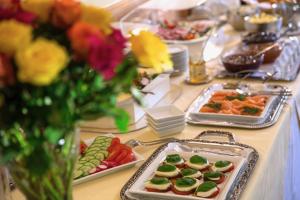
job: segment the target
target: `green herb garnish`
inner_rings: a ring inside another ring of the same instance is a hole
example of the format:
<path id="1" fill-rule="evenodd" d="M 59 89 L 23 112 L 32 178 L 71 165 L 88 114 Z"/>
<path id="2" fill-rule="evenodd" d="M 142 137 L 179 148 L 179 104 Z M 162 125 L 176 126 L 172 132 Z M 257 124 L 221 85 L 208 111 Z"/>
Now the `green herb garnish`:
<path id="1" fill-rule="evenodd" d="M 182 187 L 188 187 L 193 186 L 196 182 L 197 181 L 193 178 L 188 177 L 185 177 L 177 179 L 175 184 L 177 185 L 175 186 Z"/>
<path id="2" fill-rule="evenodd" d="M 190 162 L 194 164 L 199 164 L 204 165 L 202 164 L 207 164 L 207 159 L 198 155 L 195 155 L 190 158 Z"/>
<path id="3" fill-rule="evenodd" d="M 217 111 L 221 110 L 222 104 L 220 103 L 210 102 L 212 103 L 208 103 L 203 106 L 209 107 Z"/>
<path id="4" fill-rule="evenodd" d="M 226 96 L 226 99 L 232 101 L 236 99 L 242 101 L 244 101 L 245 100 L 247 96 L 242 94 L 239 94 L 235 96 Z"/>
<path id="5" fill-rule="evenodd" d="M 150 181 L 151 183 L 157 185 L 161 185 L 169 183 L 169 180 L 167 178 L 161 177 L 153 177 Z"/>
<path id="6" fill-rule="evenodd" d="M 189 176 L 197 173 L 197 170 L 190 168 L 186 168 L 181 170 L 181 174 L 184 176 Z"/>
<path id="7" fill-rule="evenodd" d="M 221 172 L 207 172 L 205 173 L 204 174 L 204 178 L 207 179 L 213 178 L 217 178 L 223 175 L 222 174 Z"/>
<path id="8" fill-rule="evenodd" d="M 215 167 L 220 168 L 226 167 L 227 166 L 231 164 L 231 162 L 229 161 L 218 161 L 215 163 Z"/>
<path id="9" fill-rule="evenodd" d="M 211 181 L 206 181 L 208 182 L 205 182 L 200 185 L 199 186 L 196 190 L 198 192 L 206 192 L 218 186 L 217 185 L 217 184 Z"/>
<path id="10" fill-rule="evenodd" d="M 167 165 L 162 165 L 158 167 L 157 171 L 164 172 L 169 172 L 177 170 L 176 169 L 176 167 L 175 166 L 166 164 Z"/>
<path id="11" fill-rule="evenodd" d="M 171 163 L 177 163 L 181 161 L 183 159 L 179 156 L 181 155 L 175 154 L 170 154 L 172 155 L 168 155 L 166 159 L 166 162 Z"/>
<path id="12" fill-rule="evenodd" d="M 244 108 L 243 106 L 243 112 L 251 115 L 254 115 L 260 112 L 261 110 L 258 108 L 245 106 Z"/>

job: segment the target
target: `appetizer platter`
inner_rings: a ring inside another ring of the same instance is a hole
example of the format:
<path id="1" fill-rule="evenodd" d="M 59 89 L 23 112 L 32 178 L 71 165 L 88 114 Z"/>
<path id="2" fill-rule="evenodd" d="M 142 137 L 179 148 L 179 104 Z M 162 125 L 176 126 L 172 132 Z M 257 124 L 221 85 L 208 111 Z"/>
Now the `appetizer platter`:
<path id="1" fill-rule="evenodd" d="M 170 142 L 158 148 L 125 185 L 121 191 L 121 196 L 122 200 L 159 199 L 186 200 L 221 199 L 238 199 L 257 161 L 258 157 L 256 150 L 249 146 L 236 143 L 234 141 L 228 142 L 215 142 L 202 140 L 202 135 L 196 139 L 188 140 L 180 140 L 176 142 Z M 221 132 L 209 131 L 201 134 L 217 134 L 222 136 L 226 133 Z M 232 137 L 232 134 L 226 132 Z"/>
<path id="2" fill-rule="evenodd" d="M 273 101 L 274 101 L 274 97 L 265 95 L 255 95 L 251 96 L 237 93 L 235 90 L 219 90 L 211 94 L 211 97 L 207 101 L 203 100 L 201 104 L 199 104 L 198 112 L 192 113 L 192 115 L 196 115 L 200 118 L 207 119 L 225 120 L 239 122 L 257 122 L 264 119 L 268 113 L 269 108 Z"/>
<path id="3" fill-rule="evenodd" d="M 286 94 L 287 88 L 274 85 L 261 85 L 262 88 L 257 95 L 255 89 L 247 84 L 239 88 L 233 90 L 232 88 L 228 89 L 225 84 L 214 84 L 202 92 L 189 107 L 186 113 L 187 122 L 196 125 L 203 125 L 224 126 L 242 128 L 255 129 L 268 127 L 272 125 L 277 121 L 285 102 L 288 98 Z M 237 92 L 237 91 L 241 92 L 246 91 L 244 95 Z"/>
<path id="4" fill-rule="evenodd" d="M 127 145 L 121 143 L 119 138 L 112 135 L 97 136 L 93 141 L 80 141 L 80 155 L 76 167 L 74 171 L 74 179 L 73 184 L 78 184 L 92 180 L 115 172 L 124 169 L 135 166 L 139 162 L 143 160 L 143 158 Z"/>

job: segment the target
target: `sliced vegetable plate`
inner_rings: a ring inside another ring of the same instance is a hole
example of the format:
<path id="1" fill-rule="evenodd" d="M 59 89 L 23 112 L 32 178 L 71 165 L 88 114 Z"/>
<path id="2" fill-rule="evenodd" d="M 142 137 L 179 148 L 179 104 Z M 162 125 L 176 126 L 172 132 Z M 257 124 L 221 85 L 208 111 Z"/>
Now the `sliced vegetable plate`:
<path id="1" fill-rule="evenodd" d="M 80 143 L 80 156 L 77 163 L 74 173 L 74 179 L 73 183 L 74 185 L 89 181 L 124 169 L 132 167 L 144 159 L 138 154 L 129 147 L 121 143 L 119 138 L 115 137 L 112 135 L 107 135 L 105 136 L 98 136 L 93 140 L 89 140 Z"/>

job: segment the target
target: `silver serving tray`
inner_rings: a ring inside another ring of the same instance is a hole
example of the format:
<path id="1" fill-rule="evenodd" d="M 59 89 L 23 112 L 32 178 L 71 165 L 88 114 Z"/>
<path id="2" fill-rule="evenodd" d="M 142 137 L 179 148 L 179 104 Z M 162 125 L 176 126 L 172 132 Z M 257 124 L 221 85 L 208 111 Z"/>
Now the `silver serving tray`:
<path id="1" fill-rule="evenodd" d="M 170 199 L 174 200 L 181 199 L 190 199 L 191 197 L 164 194 L 164 197 L 157 198 L 157 194 L 148 193 L 147 197 L 143 196 L 135 195 L 130 192 L 135 185 L 144 180 L 145 174 L 152 170 L 153 172 L 153 165 L 156 165 L 157 161 L 164 157 L 170 150 L 185 153 L 189 152 L 198 153 L 204 153 L 217 156 L 230 157 L 241 161 L 238 166 L 228 178 L 228 179 L 220 194 L 215 199 L 221 200 L 226 199 L 230 199 L 234 200 L 239 199 L 240 196 L 245 187 L 248 180 L 253 171 L 259 156 L 256 150 L 249 146 L 235 142 L 232 134 L 228 132 L 210 131 L 205 131 L 194 139 L 184 140 L 179 140 L 175 142 L 170 142 L 163 145 L 157 149 L 128 181 L 121 190 L 120 194 L 121 200 L 133 200 L 156 199 Z M 227 136 L 230 142 L 220 142 L 204 140 L 202 138 L 207 135 L 208 136 Z M 199 197 L 199 200 L 204 199 Z"/>
<path id="2" fill-rule="evenodd" d="M 269 127 L 275 124 L 277 121 L 288 97 L 284 93 L 288 89 L 282 86 L 274 85 L 268 85 L 268 87 L 276 89 L 280 88 L 280 91 L 282 91 L 282 94 L 274 97 L 271 104 L 268 107 L 268 111 L 263 119 L 256 122 L 250 122 L 244 121 L 238 122 L 228 121 L 216 119 L 215 120 L 211 118 L 207 119 L 200 118 L 194 115 L 193 113 L 195 109 L 199 104 L 199 101 L 202 101 L 204 96 L 210 96 L 215 90 L 215 88 L 222 88 L 222 90 L 226 90 L 226 84 L 214 84 L 208 88 L 203 91 L 192 103 L 187 110 L 186 117 L 187 123 L 194 125 L 205 125 L 214 126 L 231 127 L 251 129 L 259 129 Z M 248 87 L 246 84 L 244 87 Z M 230 115 L 227 116 L 230 117 Z"/>

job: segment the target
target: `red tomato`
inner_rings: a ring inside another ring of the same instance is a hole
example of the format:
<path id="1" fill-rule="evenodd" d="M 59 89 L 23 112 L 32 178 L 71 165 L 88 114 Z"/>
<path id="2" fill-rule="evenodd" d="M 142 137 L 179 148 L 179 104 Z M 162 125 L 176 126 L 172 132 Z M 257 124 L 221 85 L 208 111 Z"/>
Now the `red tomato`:
<path id="1" fill-rule="evenodd" d="M 213 194 L 206 198 L 212 198 L 218 195 L 218 194 L 220 190 L 221 189 L 217 188 L 219 190 L 213 193 Z"/>
<path id="2" fill-rule="evenodd" d="M 195 38 L 195 34 L 191 33 L 187 33 L 189 34 L 185 35 L 183 39 L 186 40 L 190 40 Z"/>
<path id="3" fill-rule="evenodd" d="M 135 157 L 133 153 L 129 153 L 124 159 L 119 162 L 121 164 L 119 165 L 125 164 L 131 162 L 135 160 Z"/>
<path id="4" fill-rule="evenodd" d="M 224 173 L 231 172 L 234 168 L 234 166 L 231 167 L 225 171 L 222 172 Z"/>
<path id="5" fill-rule="evenodd" d="M 185 191 L 178 191 L 173 185 L 172 188 L 171 188 L 174 193 L 180 195 L 189 195 L 193 193 L 194 191 L 195 190 Z"/>
<path id="6" fill-rule="evenodd" d="M 115 162 L 119 163 L 131 152 L 129 152 L 125 149 L 123 149 L 120 153 L 114 160 Z"/>
<path id="7" fill-rule="evenodd" d="M 80 153 L 81 155 L 84 154 L 85 150 L 86 150 L 87 146 L 83 141 L 80 141 Z"/>
<path id="8" fill-rule="evenodd" d="M 177 26 L 175 25 L 177 24 L 169 22 L 168 20 L 164 20 L 164 23 L 168 29 L 173 29 Z"/>
<path id="9" fill-rule="evenodd" d="M 108 148 L 108 150 L 107 148 L 108 152 L 112 152 L 115 147 L 116 146 L 120 144 L 120 139 L 117 137 L 116 137 L 112 139 L 111 144 Z"/>

